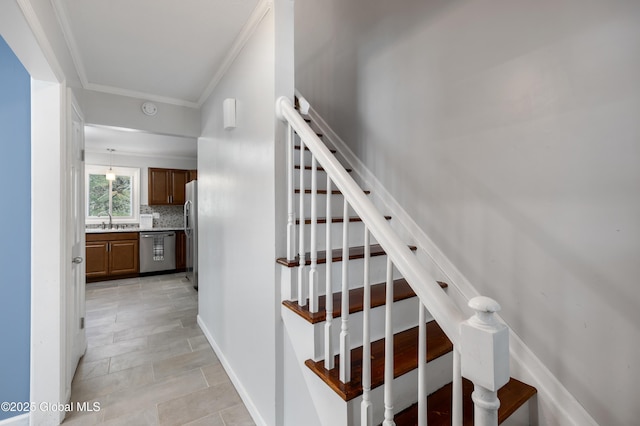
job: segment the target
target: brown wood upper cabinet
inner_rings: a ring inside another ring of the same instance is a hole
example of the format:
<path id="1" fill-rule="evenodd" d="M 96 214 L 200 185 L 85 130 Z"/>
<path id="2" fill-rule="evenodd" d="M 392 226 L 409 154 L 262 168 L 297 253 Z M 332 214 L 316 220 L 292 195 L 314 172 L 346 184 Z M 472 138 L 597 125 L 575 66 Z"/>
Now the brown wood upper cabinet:
<path id="1" fill-rule="evenodd" d="M 189 170 L 188 181 L 189 182 L 194 181 L 192 180 L 197 180 L 197 170 Z"/>
<path id="2" fill-rule="evenodd" d="M 190 172 L 189 170 L 154 168 L 149 168 L 148 191 L 148 201 L 149 205 L 181 205 L 185 203 L 185 185 L 188 180 Z"/>

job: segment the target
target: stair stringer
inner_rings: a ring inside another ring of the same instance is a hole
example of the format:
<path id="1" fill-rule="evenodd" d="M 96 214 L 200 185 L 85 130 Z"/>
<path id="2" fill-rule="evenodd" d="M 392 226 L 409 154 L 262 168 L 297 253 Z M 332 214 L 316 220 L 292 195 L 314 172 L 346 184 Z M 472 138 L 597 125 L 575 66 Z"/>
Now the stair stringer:
<path id="1" fill-rule="evenodd" d="M 354 179 L 371 190 L 371 200 L 378 209 L 392 216 L 391 226 L 403 240 L 418 247 L 417 255 L 425 267 L 433 273 L 436 279 L 449 283 L 448 294 L 462 311 L 472 315 L 467 305 L 468 300 L 481 295 L 471 283 L 418 225 L 372 173 L 314 109 L 310 106 L 308 114 L 315 126 L 324 136 L 324 142 L 337 150 L 338 154 L 353 172 Z M 557 379 L 516 333 L 509 326 L 510 356 L 511 376 L 528 383 L 537 388 L 537 396 L 527 404 L 531 409 L 530 418 L 535 420 L 531 424 L 546 424 L 554 426 L 569 425 L 584 425 L 597 426 L 597 423 L 561 382 Z M 506 323 L 497 313 L 498 320 Z M 303 97 L 297 90 L 296 96 Z"/>
<path id="2" fill-rule="evenodd" d="M 346 426 L 348 417 L 347 404 L 323 382 L 305 366 L 304 362 L 310 358 L 314 350 L 314 338 L 313 333 L 309 333 L 308 323 L 283 306 L 281 309 L 285 335 L 291 343 L 296 360 L 286 367 L 300 369 L 305 385 L 305 391 L 309 394 L 312 405 L 313 412 L 309 410 L 308 415 L 314 415 L 322 426 Z M 284 386 L 295 386 L 295 383 L 289 383 Z M 304 389 L 298 389 L 300 393 Z"/>

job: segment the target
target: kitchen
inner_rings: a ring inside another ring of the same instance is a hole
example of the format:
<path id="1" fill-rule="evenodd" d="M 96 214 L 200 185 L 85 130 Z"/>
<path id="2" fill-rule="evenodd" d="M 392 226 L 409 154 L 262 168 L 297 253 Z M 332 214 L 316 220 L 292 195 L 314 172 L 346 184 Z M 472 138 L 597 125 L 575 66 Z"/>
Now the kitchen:
<path id="1" fill-rule="evenodd" d="M 92 282 L 183 271 L 197 289 L 197 277 L 195 234 L 195 188 L 197 176 L 196 138 L 162 135 L 102 126 L 85 126 L 85 139 L 86 245 L 86 280 Z"/>

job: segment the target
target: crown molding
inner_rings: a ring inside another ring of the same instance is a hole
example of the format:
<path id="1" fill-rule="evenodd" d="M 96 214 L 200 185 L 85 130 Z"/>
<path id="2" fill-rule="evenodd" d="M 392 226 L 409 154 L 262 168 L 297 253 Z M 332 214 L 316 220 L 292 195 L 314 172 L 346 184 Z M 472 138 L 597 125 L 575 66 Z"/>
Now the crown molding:
<path id="1" fill-rule="evenodd" d="M 71 57 L 83 87 L 86 88 L 88 81 L 85 68 L 80 56 L 78 46 L 72 32 L 65 6 L 63 5 L 62 0 L 51 0 L 55 14 L 62 31 L 66 43 L 71 55 Z"/>
<path id="2" fill-rule="evenodd" d="M 197 156 L 178 155 L 160 154 L 152 154 L 135 152 L 119 150 L 112 153 L 113 157 L 119 157 L 117 156 L 126 157 L 153 158 L 165 159 L 174 160 L 197 160 Z M 91 154 L 106 155 L 102 150 L 90 149 L 86 149 L 85 152 Z"/>
<path id="3" fill-rule="evenodd" d="M 273 0 L 260 0 L 252 12 L 247 21 L 233 43 L 221 64 L 200 97 L 196 102 L 188 100 L 164 96 L 111 86 L 94 83 L 90 82 L 87 76 L 86 69 L 82 60 L 77 43 L 70 25 L 67 12 L 62 0 L 51 0 L 59 23 L 81 82 L 84 89 L 110 94 L 142 99 L 191 108 L 200 108 L 208 98 L 229 69 L 260 23 L 273 6 Z M 30 0 L 16 0 L 20 3 L 28 3 Z"/>
<path id="4" fill-rule="evenodd" d="M 20 9 L 38 44 L 58 83 L 62 83 L 66 81 L 66 78 L 63 70 L 48 39 L 40 21 L 30 1 L 31 0 L 15 0 Z"/>
<path id="5" fill-rule="evenodd" d="M 90 82 L 87 76 L 86 69 L 82 60 L 78 46 L 72 30 L 66 8 L 62 0 L 51 0 L 54 7 L 55 13 L 63 33 L 66 43 L 68 47 L 74 64 L 82 85 L 84 89 L 110 94 L 142 99 L 185 107 L 198 108 L 201 106 L 196 102 L 170 97 L 163 96 L 137 91 L 111 86 L 98 84 Z"/>
<path id="6" fill-rule="evenodd" d="M 199 108 L 204 104 L 220 81 L 227 72 L 244 47 L 256 30 L 263 19 L 273 6 L 273 2 L 269 0 L 260 0 L 249 17 L 239 34 L 234 41 L 228 53 L 207 87 L 202 94 L 197 104 Z"/>
<path id="7" fill-rule="evenodd" d="M 87 83 L 84 87 L 85 89 L 104 93 L 129 97 L 136 98 L 180 106 L 194 108 L 198 109 L 201 105 L 198 103 L 186 100 L 175 98 L 162 96 L 144 92 L 110 86 L 91 83 Z"/>

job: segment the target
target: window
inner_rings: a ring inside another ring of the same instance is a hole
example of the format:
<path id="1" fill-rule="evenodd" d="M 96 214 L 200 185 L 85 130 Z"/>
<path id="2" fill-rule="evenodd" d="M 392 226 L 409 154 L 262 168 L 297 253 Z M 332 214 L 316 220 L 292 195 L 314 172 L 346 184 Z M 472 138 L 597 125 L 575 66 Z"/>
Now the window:
<path id="1" fill-rule="evenodd" d="M 89 224 L 102 223 L 111 214 L 114 223 L 137 223 L 139 219 L 139 179 L 140 171 L 136 168 L 115 167 L 111 168 L 117 177 L 113 182 L 106 179 L 107 166 L 87 165 L 85 170 L 86 178 L 86 196 L 87 208 L 86 219 Z"/>

